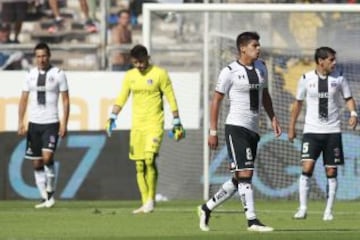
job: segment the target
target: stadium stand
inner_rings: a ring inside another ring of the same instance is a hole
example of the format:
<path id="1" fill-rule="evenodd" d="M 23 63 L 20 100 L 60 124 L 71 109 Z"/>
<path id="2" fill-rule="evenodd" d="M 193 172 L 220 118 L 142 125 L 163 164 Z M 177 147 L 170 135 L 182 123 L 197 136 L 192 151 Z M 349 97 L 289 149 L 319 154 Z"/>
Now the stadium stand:
<path id="1" fill-rule="evenodd" d="M 119 50 L 117 46 L 111 45 L 109 31 L 106 30 L 95 33 L 90 33 L 85 30 L 81 21 L 82 17 L 78 0 L 69 1 L 65 0 L 59 0 L 61 15 L 64 19 L 64 30 L 54 33 L 49 33 L 45 30 L 52 24 L 53 20 L 52 12 L 49 7 L 46 0 L 33 0 L 28 10 L 28 15 L 26 20 L 23 24 L 22 31 L 19 37 L 20 44 L 7 44 L 4 49 L 23 50 L 26 57 L 31 57 L 32 48 L 35 42 L 41 41 L 45 41 L 53 45 L 54 53 L 53 60 L 59 65 L 68 70 L 107 70 L 111 69 L 110 60 L 110 56 L 113 51 L 124 51 L 132 46 L 126 46 Z M 199 55 L 200 44 L 202 43 L 201 33 L 201 28 L 195 24 L 199 22 L 198 16 L 183 15 L 181 19 L 181 27 L 182 34 L 179 38 L 179 23 L 173 13 L 160 15 L 154 20 L 154 24 L 156 24 L 155 33 L 158 33 L 156 40 L 167 44 L 167 49 L 155 49 L 152 59 L 157 59 L 157 63 L 162 65 L 170 70 L 175 70 L 186 67 L 188 69 L 198 69 L 201 64 L 197 57 L 192 57 Z M 136 21 L 134 20 L 132 32 L 133 36 L 133 44 L 141 43 L 142 39 L 141 35 L 142 31 L 141 27 L 142 19 L 140 10 L 143 3 L 149 2 L 166 3 L 171 3 L 190 2 L 185 0 L 138 0 L 136 7 Z M 111 22 L 110 15 L 117 12 L 121 9 L 132 7 L 127 0 L 112 0 L 103 2 L 108 3 L 106 20 L 110 26 Z M 219 3 L 291 3 L 299 2 L 295 0 L 289 1 L 279 0 L 275 1 L 271 0 L 255 0 L 251 1 L 241 0 L 212 0 L 208 2 Z M 97 19 L 102 19 L 102 5 L 103 1 L 95 1 L 96 7 L 92 14 Z M 300 1 L 304 2 L 341 3 L 352 3 L 356 1 L 340 0 L 330 0 L 314 1 Z M 184 58 L 190 59 L 184 63 Z M 100 25 L 98 21 L 99 28 L 106 25 Z M 299 40 L 301 44 L 305 42 Z M 296 25 L 295 21 L 291 24 Z"/>

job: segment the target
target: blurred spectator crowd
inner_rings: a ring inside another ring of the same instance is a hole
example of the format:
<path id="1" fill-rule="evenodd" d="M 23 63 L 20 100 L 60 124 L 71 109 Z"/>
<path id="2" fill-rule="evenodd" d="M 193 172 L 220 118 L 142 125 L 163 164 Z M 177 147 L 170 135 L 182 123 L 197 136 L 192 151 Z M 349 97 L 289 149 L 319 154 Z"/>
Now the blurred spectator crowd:
<path id="1" fill-rule="evenodd" d="M 111 46 L 106 64 L 106 69 L 117 71 L 125 71 L 131 67 L 128 52 L 132 45 L 139 42 L 141 34 L 141 24 L 142 4 L 147 2 L 164 3 L 202 3 L 202 0 L 76 0 L 0 0 L 0 9 L 1 13 L 0 24 L 0 43 L 3 47 L 0 53 L 0 70 L 25 69 L 32 65 L 31 51 L 34 44 L 39 41 L 45 41 L 51 44 L 61 44 L 72 47 L 90 44 L 99 45 L 101 41 L 101 34 L 106 34 L 106 46 Z M 69 69 L 86 67 L 90 70 L 97 70 L 103 67 L 97 65 L 98 59 L 93 52 L 82 52 L 80 50 L 60 51 L 55 60 L 64 65 Z M 293 0 L 287 1 L 281 0 L 267 1 L 255 0 L 251 1 L 233 0 L 209 0 L 210 3 L 302 3 L 356 3 L 360 2 L 355 0 L 319 0 L 305 1 Z M 163 17 L 164 22 L 177 21 L 177 26 L 174 34 L 174 38 L 183 39 L 183 30 L 186 17 L 178 13 L 170 13 Z M 310 45 L 315 45 L 310 38 L 302 39 L 301 36 L 309 35 L 309 30 L 323 27 L 321 19 L 316 16 L 312 16 L 313 21 L 309 23 L 312 27 L 304 27 L 305 34 L 297 32 L 293 34 L 300 45 L 309 42 Z M 305 23 L 309 16 L 304 16 L 300 15 L 289 17 L 289 31 L 301 28 L 301 24 Z M 107 3 L 108 15 L 106 21 L 107 30 L 101 29 L 101 7 L 103 3 Z M 89 63 L 85 66 L 81 65 L 83 59 L 87 59 Z"/>
<path id="2" fill-rule="evenodd" d="M 33 45 L 37 42 L 44 41 L 50 44 L 66 46 L 69 50 L 59 51 L 53 58 L 59 65 L 65 65 L 69 68 L 81 67 L 81 62 L 85 59 L 90 61 L 88 68 L 96 70 L 100 67 L 95 65 L 98 61 L 96 54 L 87 48 L 81 47 L 89 44 L 95 46 L 101 44 L 101 38 L 100 34 L 104 34 L 108 35 L 106 45 L 132 44 L 132 29 L 138 27 L 137 16 L 142 13 L 139 9 L 141 6 L 140 1 L 134 0 L 108 0 L 108 1 L 96 0 L 0 0 L 0 44 L 4 44 L 0 54 L 0 66 L 2 70 L 14 70 L 28 68 L 31 64 L 32 60 L 31 53 Z M 128 57 L 124 54 L 121 52 L 113 55 L 109 60 L 114 70 L 125 70 L 129 68 Z M 108 16 L 107 21 L 108 30 L 100 31 L 101 25 L 101 4 L 106 4 Z M 67 56 L 71 54 L 71 58 Z"/>

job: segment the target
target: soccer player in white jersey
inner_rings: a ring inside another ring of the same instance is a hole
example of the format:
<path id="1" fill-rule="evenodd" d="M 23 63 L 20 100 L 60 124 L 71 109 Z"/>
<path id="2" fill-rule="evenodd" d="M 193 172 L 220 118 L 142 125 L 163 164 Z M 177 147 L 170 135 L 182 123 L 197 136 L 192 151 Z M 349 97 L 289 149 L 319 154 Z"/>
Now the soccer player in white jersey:
<path id="1" fill-rule="evenodd" d="M 240 195 L 248 225 L 247 230 L 251 231 L 266 232 L 273 231 L 272 227 L 266 226 L 259 221 L 256 215 L 252 186 L 251 182 L 253 174 L 258 142 L 260 138 L 259 133 L 259 116 L 262 104 L 270 120 L 276 138 L 281 135 L 281 129 L 273 110 L 271 97 L 269 94 L 267 85 L 268 77 L 267 69 L 264 62 L 259 59 L 260 50 L 259 35 L 255 32 L 244 32 L 237 36 L 236 45 L 238 52 L 238 59 L 234 61 L 224 68 L 220 72 L 211 104 L 210 117 L 210 128 L 208 144 L 211 149 L 217 148 L 218 144 L 217 128 L 220 105 L 225 95 L 229 95 L 230 107 L 225 124 L 225 135 L 230 161 L 230 170 L 234 173 L 232 178 L 225 182 L 216 194 L 201 206 L 198 207 L 198 213 L 200 218 L 200 222 L 199 226 L 202 231 L 209 231 L 208 225 L 211 211 L 228 199 L 236 192 Z"/>
<path id="2" fill-rule="evenodd" d="M 329 47 L 321 47 L 315 50 L 314 58 L 316 63 L 316 69 L 306 73 L 300 78 L 295 101 L 293 105 L 288 133 L 288 139 L 292 142 L 296 135 L 295 125 L 302 108 L 304 99 L 306 103 L 306 111 L 301 153 L 302 173 L 299 180 L 299 197 L 300 205 L 298 210 L 293 217 L 296 219 L 305 219 L 307 215 L 307 199 L 310 188 L 310 180 L 312 176 L 317 158 L 323 153 L 323 162 L 327 178 L 327 200 L 323 218 L 324 222 L 333 220 L 332 210 L 337 190 L 337 166 L 344 164 L 341 130 L 340 115 L 341 103 L 344 99 L 350 114 L 349 124 L 352 129 L 356 128 L 358 122 L 356 108 L 356 104 L 347 81 L 339 71 L 335 70 L 336 62 L 336 51 Z"/>
<path id="3" fill-rule="evenodd" d="M 34 172 L 36 185 L 39 190 L 42 200 L 40 204 L 35 205 L 35 208 L 51 208 L 55 203 L 54 197 L 55 187 L 55 176 L 54 161 L 53 157 L 57 146 L 58 137 L 65 137 L 67 132 L 67 127 L 70 105 L 67 80 L 64 72 L 60 69 L 50 64 L 50 49 L 46 43 L 38 43 L 34 49 L 36 67 L 30 70 L 25 79 L 19 104 L 18 115 L 18 134 L 27 136 L 25 158 L 32 161 Z M 59 95 L 61 95 L 63 109 L 61 122 L 59 116 L 58 103 Z M 27 128 L 25 121 L 25 115 L 27 107 L 29 105 Z"/>

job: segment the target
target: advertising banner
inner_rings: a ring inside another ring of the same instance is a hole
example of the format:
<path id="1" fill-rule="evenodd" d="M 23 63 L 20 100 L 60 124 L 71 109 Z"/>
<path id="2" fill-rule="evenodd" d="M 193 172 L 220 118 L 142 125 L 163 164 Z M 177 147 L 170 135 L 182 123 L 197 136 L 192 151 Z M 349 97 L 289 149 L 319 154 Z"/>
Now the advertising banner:
<path id="1" fill-rule="evenodd" d="M 69 122 L 69 130 L 77 131 L 90 130 L 102 130 L 117 96 L 121 88 L 122 80 L 124 76 L 124 72 L 66 72 L 71 100 L 71 112 Z M 182 123 L 186 129 L 198 129 L 200 124 L 200 73 L 169 73 L 177 99 L 181 117 Z M 17 109 L 22 87 L 26 72 L 22 71 L 3 71 L 1 74 L 2 87 L 0 89 L 0 131 L 17 131 Z M 131 96 L 118 118 L 118 129 L 130 129 L 131 125 Z M 172 116 L 167 102 L 165 98 L 165 128 L 169 129 L 171 125 Z"/>

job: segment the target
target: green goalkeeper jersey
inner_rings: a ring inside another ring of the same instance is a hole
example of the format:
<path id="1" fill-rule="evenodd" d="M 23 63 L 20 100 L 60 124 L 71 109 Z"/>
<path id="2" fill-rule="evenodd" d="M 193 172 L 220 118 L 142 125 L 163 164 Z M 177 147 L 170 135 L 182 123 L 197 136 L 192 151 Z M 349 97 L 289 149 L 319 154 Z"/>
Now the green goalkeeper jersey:
<path id="1" fill-rule="evenodd" d="M 163 96 L 164 94 L 170 106 L 171 111 L 177 111 L 178 109 L 176 100 L 171 81 L 166 70 L 154 65 L 150 65 L 146 71 L 142 73 L 136 67 L 126 72 L 121 90 L 116 100 L 115 104 L 123 108 L 131 92 L 132 94 L 132 128 L 140 129 L 157 128 L 163 128 L 164 122 L 164 115 Z"/>

